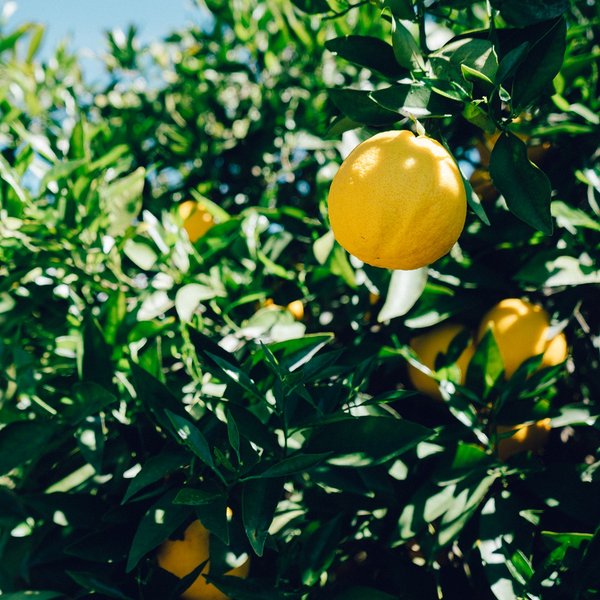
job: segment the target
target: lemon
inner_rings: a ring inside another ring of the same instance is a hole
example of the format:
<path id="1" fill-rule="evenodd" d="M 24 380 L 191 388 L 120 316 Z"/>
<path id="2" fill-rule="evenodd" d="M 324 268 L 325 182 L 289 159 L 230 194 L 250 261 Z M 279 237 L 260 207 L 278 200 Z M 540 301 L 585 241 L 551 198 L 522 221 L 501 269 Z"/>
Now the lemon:
<path id="1" fill-rule="evenodd" d="M 459 324 L 445 323 L 435 327 L 423 334 L 413 338 L 409 344 L 419 357 L 422 364 L 433 370 L 438 353 L 446 353 L 452 341 L 465 327 Z M 439 390 L 438 382 L 409 364 L 408 369 L 409 377 L 414 387 L 435 399 L 444 400 Z M 461 371 L 461 377 L 460 384 L 464 383 L 468 365 L 475 351 L 474 344 L 471 344 L 465 348 L 456 362 Z"/>
<path id="2" fill-rule="evenodd" d="M 384 131 L 360 144 L 348 155 L 333 179 L 328 198 L 329 218 L 335 238 L 349 253 L 370 265 L 390 269 L 413 270 L 432 263 L 449 252 L 463 230 L 467 206 L 465 189 L 459 169 L 450 155 L 440 143 L 425 136 L 415 137 L 411 131 Z"/>
<path id="3" fill-rule="evenodd" d="M 210 532 L 196 519 L 185 531 L 183 540 L 167 540 L 160 545 L 157 551 L 157 561 L 160 567 L 181 578 L 190 573 L 203 562 L 209 558 L 209 549 Z M 213 585 L 208 583 L 203 575 L 209 572 L 210 563 L 208 562 L 195 582 L 180 596 L 186 600 L 229 600 L 227 596 Z M 243 564 L 225 574 L 244 578 L 248 575 L 250 565 L 249 557 Z"/>
<path id="4" fill-rule="evenodd" d="M 187 233 L 189 238 L 192 243 L 196 242 L 200 237 L 204 236 L 209 229 L 215 224 L 212 216 L 207 210 L 205 205 L 201 202 L 197 202 L 190 200 L 180 204 L 178 208 L 179 213 L 184 220 L 183 228 Z"/>
<path id="5" fill-rule="evenodd" d="M 513 435 L 499 440 L 497 444 L 497 449 L 498 457 L 501 461 L 505 461 L 517 452 L 524 451 L 528 451 L 534 453 L 539 453 L 545 446 L 551 430 L 550 419 L 546 418 L 529 425 L 524 425 L 508 426 L 498 425 L 496 430 L 498 434 L 514 431 Z"/>
<path id="6" fill-rule="evenodd" d="M 525 359 L 544 353 L 540 368 L 557 365 L 566 359 L 568 351 L 566 338 L 562 332 L 549 341 L 550 318 L 547 312 L 541 307 L 517 298 L 504 299 L 491 309 L 483 318 L 479 328 L 478 339 L 480 341 L 489 327 L 497 343 L 504 365 L 506 378 L 511 377 Z"/>

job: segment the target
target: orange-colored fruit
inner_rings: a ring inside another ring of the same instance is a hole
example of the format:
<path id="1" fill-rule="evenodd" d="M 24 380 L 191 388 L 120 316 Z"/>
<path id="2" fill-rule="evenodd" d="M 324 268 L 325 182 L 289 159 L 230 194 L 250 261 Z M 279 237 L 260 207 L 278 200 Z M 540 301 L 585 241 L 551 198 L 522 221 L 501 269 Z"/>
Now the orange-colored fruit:
<path id="1" fill-rule="evenodd" d="M 205 205 L 201 202 L 197 202 L 190 200 L 180 204 L 178 208 L 179 213 L 184 220 L 183 228 L 187 233 L 190 240 L 193 243 L 206 234 L 209 229 L 214 225 L 214 220 L 212 216 L 207 210 Z"/>
<path id="2" fill-rule="evenodd" d="M 474 191 L 480 198 L 483 202 L 493 202 L 501 195 L 493 184 L 488 170 L 480 169 L 475 169 L 469 180 L 470 183 Z"/>
<path id="3" fill-rule="evenodd" d="M 181 578 L 190 573 L 210 556 L 210 533 L 197 519 L 186 529 L 183 540 L 167 540 L 160 545 L 157 551 L 157 561 L 160 567 Z M 210 561 L 203 569 L 200 575 L 194 582 L 180 597 L 186 600 L 229 600 L 226 595 L 213 585 L 208 583 L 203 575 L 209 572 Z M 250 561 L 248 557 L 245 562 L 225 574 L 245 578 L 249 575 Z"/>
<path id="4" fill-rule="evenodd" d="M 539 453 L 545 446 L 551 430 L 550 419 L 546 418 L 529 425 L 521 425 L 509 426 L 497 425 L 497 434 L 501 434 L 514 431 L 513 435 L 498 440 L 497 445 L 497 453 L 500 460 L 505 461 L 517 452 L 524 451 L 535 453 Z"/>
<path id="5" fill-rule="evenodd" d="M 275 304 L 274 300 L 271 298 L 267 298 L 263 304 L 263 307 L 273 310 L 289 310 L 297 321 L 301 321 L 304 316 L 304 305 L 302 300 L 296 300 L 291 302 L 284 308 L 283 306 Z"/>
<path id="6" fill-rule="evenodd" d="M 409 344 L 419 357 L 422 364 L 433 370 L 438 353 L 446 353 L 452 341 L 465 327 L 459 324 L 444 323 L 412 339 Z M 443 400 L 437 381 L 428 376 L 409 364 L 408 369 L 409 377 L 414 387 L 431 397 L 438 400 Z M 461 371 L 461 377 L 460 384 L 464 383 L 468 366 L 475 350 L 474 344 L 470 343 L 464 350 L 456 362 Z"/>
<path id="7" fill-rule="evenodd" d="M 547 312 L 541 307 L 517 298 L 504 299 L 494 307 L 483 317 L 478 334 L 478 341 L 482 339 L 486 331 L 490 327 L 504 363 L 506 377 L 510 378 L 518 368 L 526 359 L 540 354 L 544 354 L 540 368 L 557 365 L 565 360 L 567 356 L 567 343 L 563 332 L 549 341 L 548 334 L 550 327 L 550 318 Z"/>
<path id="8" fill-rule="evenodd" d="M 370 265 L 391 269 L 413 270 L 432 263 L 448 253 L 459 237 L 464 227 L 467 206 L 465 189 L 459 169 L 452 157 L 439 142 L 424 136 L 415 137 L 411 131 L 384 131 L 360 144 L 348 155 L 333 179 L 328 198 L 329 218 L 335 238 L 348 252 Z"/>
<path id="9" fill-rule="evenodd" d="M 304 305 L 302 300 L 296 300 L 289 303 L 286 308 L 291 312 L 295 320 L 300 321 L 304 318 Z"/>

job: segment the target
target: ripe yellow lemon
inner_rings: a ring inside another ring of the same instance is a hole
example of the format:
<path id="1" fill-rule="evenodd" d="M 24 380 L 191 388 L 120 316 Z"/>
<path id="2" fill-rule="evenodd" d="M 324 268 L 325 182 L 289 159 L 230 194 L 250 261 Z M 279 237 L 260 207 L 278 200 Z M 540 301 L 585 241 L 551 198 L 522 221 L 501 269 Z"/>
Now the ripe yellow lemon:
<path id="1" fill-rule="evenodd" d="M 415 137 L 411 131 L 384 131 L 360 144 L 348 155 L 333 179 L 328 198 L 329 218 L 335 238 L 349 253 L 370 265 L 391 269 L 413 270 L 432 263 L 448 253 L 459 237 L 464 227 L 467 206 L 465 189 L 458 166 L 440 143 L 425 136 Z"/>
<path id="2" fill-rule="evenodd" d="M 544 353 L 540 368 L 557 365 L 566 359 L 568 350 L 565 335 L 561 333 L 551 340 L 548 339 L 549 325 L 550 318 L 547 312 L 541 307 L 516 298 L 503 300 L 490 310 L 483 318 L 479 328 L 478 339 L 480 341 L 489 327 L 491 329 L 504 363 L 506 377 L 510 378 L 525 359 Z"/>
<path id="3" fill-rule="evenodd" d="M 180 204 L 178 208 L 179 213 L 184 221 L 183 229 L 187 232 L 189 238 L 192 243 L 196 242 L 202 236 L 215 224 L 212 216 L 207 210 L 205 205 L 201 202 L 197 202 L 190 200 Z"/>
<path id="4" fill-rule="evenodd" d="M 517 452 L 524 451 L 528 451 L 534 453 L 539 453 L 545 446 L 551 430 L 550 419 L 546 418 L 529 425 L 523 425 L 509 426 L 497 425 L 497 434 L 506 433 L 510 431 L 516 431 L 509 437 L 500 439 L 497 444 L 497 450 L 498 456 L 501 461 L 505 461 Z"/>
<path id="5" fill-rule="evenodd" d="M 186 529 L 183 540 L 167 540 L 160 545 L 157 551 L 157 560 L 160 567 L 181 578 L 190 573 L 203 562 L 209 558 L 209 545 L 210 533 L 197 519 Z M 199 576 L 194 582 L 180 597 L 186 600 L 229 600 L 226 595 L 213 585 L 208 583 L 203 575 L 209 572 L 210 563 L 207 563 Z M 243 564 L 225 574 L 244 578 L 248 576 L 250 565 L 249 557 Z"/>
<path id="6" fill-rule="evenodd" d="M 460 332 L 464 330 L 464 326 L 459 324 L 444 323 L 412 339 L 409 344 L 419 357 L 422 364 L 434 370 L 436 358 L 439 353 L 446 353 L 451 342 Z M 435 399 L 443 400 L 437 381 L 424 374 L 413 366 L 409 365 L 408 370 L 409 377 L 414 387 Z M 465 380 L 467 368 L 475 350 L 474 344 L 470 343 L 464 350 L 456 362 L 461 371 L 461 385 Z"/>

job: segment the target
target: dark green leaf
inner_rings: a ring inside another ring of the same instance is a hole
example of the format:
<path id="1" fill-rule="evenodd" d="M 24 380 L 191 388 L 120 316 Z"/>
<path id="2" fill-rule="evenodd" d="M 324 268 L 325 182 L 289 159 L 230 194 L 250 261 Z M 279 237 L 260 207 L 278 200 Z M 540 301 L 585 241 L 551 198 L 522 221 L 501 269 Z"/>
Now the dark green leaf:
<path id="1" fill-rule="evenodd" d="M 328 92 L 331 99 L 338 109 L 348 118 L 357 123 L 368 125 L 390 125 L 402 119 L 397 113 L 386 109 L 371 97 L 371 92 L 346 88 L 344 89 L 330 88 Z"/>
<path id="2" fill-rule="evenodd" d="M 161 479 L 171 472 L 184 466 L 190 462 L 190 456 L 188 452 L 180 451 L 167 450 L 149 458 L 144 464 L 141 470 L 130 483 L 122 501 L 122 505 L 130 498 L 145 487 Z"/>
<path id="3" fill-rule="evenodd" d="M 321 574 L 327 570 L 334 559 L 341 536 L 341 526 L 342 514 L 339 514 L 313 531 L 303 545 L 299 559 L 302 581 L 304 585 L 311 586 L 315 585 L 319 580 Z"/>
<path id="4" fill-rule="evenodd" d="M 236 454 L 239 462 L 241 462 L 240 453 L 240 437 L 239 430 L 233 416 L 228 409 L 226 412 L 228 437 L 229 442 Z"/>
<path id="5" fill-rule="evenodd" d="M 174 413 L 167 409 L 165 411 L 172 423 L 175 431 L 177 435 L 190 450 L 211 468 L 215 468 L 215 466 L 208 442 L 198 427 L 189 420 Z"/>
<path id="6" fill-rule="evenodd" d="M 183 504 L 193 506 L 209 504 L 223 497 L 222 493 L 202 490 L 194 488 L 182 488 L 177 494 L 177 495 L 173 501 L 174 504 Z"/>
<path id="7" fill-rule="evenodd" d="M 488 330 L 478 344 L 475 353 L 469 363 L 466 376 L 466 386 L 477 394 L 483 399 L 485 399 L 501 377 L 504 371 L 504 367 L 501 355 L 491 330 Z"/>
<path id="8" fill-rule="evenodd" d="M 394 111 L 405 117 L 421 118 L 426 117 L 444 117 L 460 113 L 462 109 L 461 104 L 435 93 L 428 86 L 418 83 L 403 83 L 369 93 L 371 98 L 382 107 L 390 111 Z"/>
<path id="9" fill-rule="evenodd" d="M 89 534 L 75 542 L 67 546 L 64 551 L 66 554 L 95 562 L 111 563 L 123 561 L 127 558 L 131 541 L 134 531 L 130 531 L 120 523 L 118 526 L 107 527 Z"/>
<path id="10" fill-rule="evenodd" d="M 249 579 L 243 579 L 238 577 L 225 575 L 216 576 L 206 575 L 206 580 L 212 583 L 220 590 L 229 597 L 239 600 L 282 600 L 282 597 L 275 587 L 273 580 Z"/>
<path id="11" fill-rule="evenodd" d="M 52 600 L 55 598 L 59 598 L 64 596 L 64 594 L 60 592 L 50 591 L 29 590 L 10 593 L 3 593 L 3 600 Z"/>
<path id="12" fill-rule="evenodd" d="M 219 538 L 225 545 L 229 545 L 230 538 L 227 511 L 227 497 L 222 493 L 222 489 L 214 483 L 208 482 L 203 485 L 203 490 L 208 493 L 212 493 L 216 494 L 215 498 L 210 504 L 201 504 L 195 505 L 195 512 L 198 519 L 206 529 Z"/>
<path id="13" fill-rule="evenodd" d="M 249 376 L 236 366 L 219 356 L 207 351 L 206 353 L 219 367 L 226 380 L 230 380 L 241 387 L 247 392 L 259 400 L 263 400 L 263 396 Z"/>
<path id="14" fill-rule="evenodd" d="M 114 369 L 111 360 L 111 351 L 98 324 L 93 316 L 87 311 L 84 317 L 83 340 L 83 356 L 81 359 L 80 373 L 82 381 L 90 381 L 96 383 L 108 390 L 112 391 L 114 387 L 113 383 Z"/>
<path id="15" fill-rule="evenodd" d="M 125 572 L 130 572 L 138 563 L 143 556 L 160 545 L 164 541 L 179 527 L 192 512 L 192 508 L 186 505 L 174 505 L 173 501 L 179 490 L 171 489 L 158 499 L 145 514 L 141 520 L 132 543 Z"/>
<path id="16" fill-rule="evenodd" d="M 329 51 L 354 64 L 379 72 L 385 76 L 394 79 L 399 79 L 409 74 L 407 70 L 402 68 L 396 61 L 392 46 L 379 38 L 368 36 L 349 35 L 328 40 L 324 45 Z"/>
<path id="17" fill-rule="evenodd" d="M 507 53 L 505 57 L 500 62 L 496 74 L 494 83 L 499 86 L 508 78 L 512 77 L 519 66 L 526 58 L 530 47 L 529 42 L 523 42 L 521 45 Z"/>
<path id="18" fill-rule="evenodd" d="M 525 108 L 549 85 L 559 72 L 563 62 L 566 46 L 566 20 L 562 18 L 553 24 L 541 39 L 535 43 L 528 53 L 525 61 L 519 66 L 515 75 L 511 94 L 512 98 L 513 109 Z M 528 4 L 520 2 L 520 6 Z"/>
<path id="19" fill-rule="evenodd" d="M 301 10 L 306 13 L 311 14 L 321 14 L 329 12 L 331 10 L 327 0 L 292 0 L 293 4 L 294 4 Z"/>
<path id="20" fill-rule="evenodd" d="M 88 417 L 96 414 L 117 400 L 116 396 L 109 392 L 102 386 L 92 382 L 86 381 L 87 382 L 76 383 L 72 389 L 72 398 L 73 404 L 67 404 L 62 409 L 62 414 L 71 425 L 76 425 Z"/>
<path id="21" fill-rule="evenodd" d="M 286 477 L 292 474 L 308 470 L 315 466 L 332 453 L 325 453 L 323 454 L 296 454 L 273 465 L 258 475 L 253 475 L 245 478 L 245 480 L 260 478 Z"/>
<path id="22" fill-rule="evenodd" d="M 518 0 L 496 0 L 491 4 L 498 5 L 502 16 L 508 23 L 521 27 L 549 20 L 558 17 L 570 9 L 570 2 L 567 0 L 528 0 L 525 2 Z"/>
<path id="23" fill-rule="evenodd" d="M 339 421 L 330 423 L 316 429 L 308 442 L 307 450 L 313 453 L 333 453 L 327 462 L 331 464 L 350 466 L 368 466 L 380 464 L 400 455 L 425 440 L 430 438 L 434 435 L 433 431 L 408 420 L 383 417 L 366 416 L 358 418 L 349 418 Z"/>
<path id="24" fill-rule="evenodd" d="M 516 136 L 507 132 L 503 132 L 498 139 L 491 154 L 490 165 L 490 173 L 493 184 L 505 198 L 508 207 L 514 214 L 525 222 L 547 235 L 551 235 L 553 231 L 553 224 L 550 210 L 551 196 L 551 186 L 547 177 L 539 168 L 528 160 L 526 144 Z"/>
<path id="25" fill-rule="evenodd" d="M 133 380 L 133 385 L 137 393 L 138 399 L 150 410 L 162 427 L 176 435 L 172 423 L 165 413 L 165 409 L 185 419 L 190 416 L 185 410 L 182 403 L 175 397 L 165 385 L 137 364 L 130 362 L 130 367 Z"/>
<path id="26" fill-rule="evenodd" d="M 8 424 L 0 430 L 0 475 L 3 475 L 25 462 L 33 459 L 43 450 L 54 433 L 54 428 L 50 422 L 39 419 L 34 420 L 16 421 Z"/>
<path id="27" fill-rule="evenodd" d="M 269 529 L 283 489 L 284 478 L 264 478 L 246 481 L 243 485 L 242 503 L 244 527 L 248 538 L 257 555 L 262 556 Z"/>
<path id="28" fill-rule="evenodd" d="M 67 570 L 66 573 L 77 583 L 89 591 L 103 594 L 112 598 L 116 598 L 120 600 L 133 600 L 124 593 L 112 583 L 112 581 L 93 573 L 85 572 L 77 572 Z"/>

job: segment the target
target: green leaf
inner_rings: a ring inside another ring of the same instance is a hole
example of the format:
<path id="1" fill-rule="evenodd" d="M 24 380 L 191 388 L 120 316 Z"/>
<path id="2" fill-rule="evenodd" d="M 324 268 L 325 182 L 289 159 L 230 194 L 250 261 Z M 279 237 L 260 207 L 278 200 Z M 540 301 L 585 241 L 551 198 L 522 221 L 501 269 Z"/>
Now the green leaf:
<path id="1" fill-rule="evenodd" d="M 132 262 L 143 270 L 150 270 L 155 264 L 158 258 L 158 255 L 147 241 L 143 240 L 137 241 L 137 242 L 132 239 L 127 239 L 123 247 L 123 252 Z"/>
<path id="2" fill-rule="evenodd" d="M 86 589 L 92 592 L 97 592 L 107 596 L 121 600 L 133 600 L 125 594 L 110 581 L 96 574 L 87 572 L 78 572 L 67 570 L 65 572 L 77 583 Z"/>
<path id="3" fill-rule="evenodd" d="M 397 19 L 393 17 L 392 24 L 392 31 L 393 53 L 400 66 L 410 70 L 424 70 L 424 61 L 420 50 L 415 40 L 409 30 Z"/>
<path id="4" fill-rule="evenodd" d="M 178 438 L 172 423 L 165 412 L 166 409 L 184 419 L 189 417 L 181 401 L 177 399 L 165 385 L 141 367 L 135 363 L 130 362 L 130 366 L 133 382 L 133 386 L 136 391 L 138 398 L 152 413 L 161 426 Z"/>
<path id="5" fill-rule="evenodd" d="M 263 400 L 263 396 L 249 376 L 240 369 L 226 360 L 217 355 L 207 351 L 206 353 L 219 367 L 225 378 L 233 382 L 241 387 L 246 391 L 259 400 Z"/>
<path id="6" fill-rule="evenodd" d="M 104 338 L 104 336 L 96 320 L 88 310 L 84 316 L 83 339 L 83 356 L 78 352 L 78 360 L 81 364 L 80 369 L 80 376 L 83 381 L 91 381 L 103 387 L 108 390 L 114 390 L 113 382 L 114 370 L 111 359 L 111 349 Z"/>
<path id="7" fill-rule="evenodd" d="M 513 109 L 518 112 L 526 107 L 549 85 L 559 72 L 563 63 L 566 46 L 566 20 L 562 18 L 555 22 L 531 49 L 528 53 L 525 61 L 519 66 L 515 75 L 511 94 Z"/>
<path id="8" fill-rule="evenodd" d="M 40 419 L 16 421 L 9 423 L 0 430 L 0 475 L 6 474 L 23 463 L 33 459 L 45 449 L 46 445 L 54 433 L 53 425 L 47 421 Z"/>
<path id="9" fill-rule="evenodd" d="M 284 478 L 262 478 L 244 482 L 242 497 L 243 520 L 246 533 L 252 547 L 258 556 L 262 556 L 265 542 L 283 489 Z"/>
<path id="10" fill-rule="evenodd" d="M 102 191 L 102 195 L 106 204 L 106 213 L 108 214 L 110 224 L 107 231 L 108 235 L 115 237 L 122 235 L 127 228 L 132 225 L 133 221 L 140 213 L 142 206 L 142 192 L 144 185 L 146 172 L 143 167 L 139 167 L 136 171 L 112 183 Z"/>
<path id="11" fill-rule="evenodd" d="M 45 174 L 40 185 L 40 190 L 45 190 L 49 182 L 56 181 L 66 178 L 79 167 L 87 162 L 85 158 L 81 158 L 79 159 L 59 162 L 53 165 Z"/>
<path id="12" fill-rule="evenodd" d="M 402 83 L 371 92 L 370 97 L 382 107 L 391 111 L 395 111 L 405 117 L 423 118 L 428 117 L 444 117 L 460 113 L 462 109 L 462 104 L 439 95 L 426 85 L 419 83 Z"/>
<path id="13" fill-rule="evenodd" d="M 553 250 L 535 256 L 515 275 L 516 279 L 523 282 L 531 283 L 537 286 L 555 287 L 594 284 L 600 283 L 600 270 L 595 268 L 594 264 L 590 264 L 589 256 L 583 254 L 578 258 L 571 256 L 562 255 L 560 250 Z"/>
<path id="14" fill-rule="evenodd" d="M 230 540 L 229 527 L 227 512 L 228 505 L 227 497 L 222 493 L 222 489 L 216 484 L 212 482 L 203 483 L 203 490 L 208 493 L 212 492 L 216 494 L 215 499 L 208 504 L 199 504 L 195 505 L 195 512 L 197 517 L 206 529 L 219 538 L 225 545 L 229 545 Z"/>
<path id="15" fill-rule="evenodd" d="M 333 561 L 339 544 L 342 533 L 341 528 L 341 522 L 343 514 L 338 515 L 314 530 L 304 542 L 302 546 L 302 550 L 299 557 L 299 566 L 301 573 L 302 583 L 307 586 L 313 586 L 319 581 L 321 574 L 327 570 Z"/>
<path id="16" fill-rule="evenodd" d="M 173 471 L 183 467 L 190 462 L 190 457 L 187 451 L 181 451 L 167 450 L 149 458 L 144 464 L 141 470 L 131 481 L 121 503 L 124 504 L 127 500 L 147 486 L 158 481 Z"/>
<path id="17" fill-rule="evenodd" d="M 500 379 L 504 371 L 504 366 L 501 355 L 491 330 L 488 330 L 478 344 L 475 353 L 469 363 L 466 376 L 466 387 L 478 394 L 484 400 Z"/>
<path id="18" fill-rule="evenodd" d="M 412 1 L 410 0 L 379 0 L 381 4 L 382 8 L 389 8 L 393 16 L 399 19 L 412 21 L 416 21 L 416 16 Z"/>
<path id="19" fill-rule="evenodd" d="M 508 132 L 503 132 L 498 139 L 491 154 L 490 165 L 490 173 L 493 184 L 505 198 L 508 208 L 520 219 L 547 235 L 551 235 L 553 231 L 553 224 L 550 211 L 551 195 L 551 185 L 547 177 L 539 168 L 528 160 L 526 144 L 516 136 Z"/>
<path id="20" fill-rule="evenodd" d="M 175 300 L 175 307 L 180 319 L 186 322 L 191 321 L 192 316 L 201 302 L 208 300 L 220 295 L 221 293 L 208 286 L 197 283 L 190 283 L 180 288 L 177 292 Z"/>
<path id="21" fill-rule="evenodd" d="M 570 8 L 570 4 L 569 0 L 528 0 L 524 2 L 520 0 L 504 0 L 500 2 L 497 0 L 492 4 L 497 4 L 500 10 L 501 15 L 509 23 L 518 27 L 521 27 L 553 19 L 563 14 Z"/>
<path id="22" fill-rule="evenodd" d="M 208 442 L 198 427 L 187 419 L 176 414 L 165 408 L 165 411 L 172 423 L 177 435 L 190 450 L 211 468 L 215 468 L 214 460 L 212 456 Z"/>
<path id="23" fill-rule="evenodd" d="M 282 477 L 286 477 L 292 474 L 309 470 L 321 462 L 332 453 L 329 452 L 321 454 L 306 454 L 298 453 L 291 457 L 285 459 L 271 466 L 261 473 L 257 475 L 252 475 L 245 478 L 244 481 L 252 479 L 263 478 Z"/>
<path id="24" fill-rule="evenodd" d="M 94 562 L 109 563 L 119 562 L 125 560 L 128 554 L 131 542 L 130 527 L 124 527 L 123 524 L 108 526 L 102 525 L 100 530 L 91 533 L 66 546 L 64 550 L 65 554 Z"/>
<path id="25" fill-rule="evenodd" d="M 507 53 L 500 62 L 494 80 L 495 85 L 499 86 L 507 79 L 513 76 L 519 66 L 527 57 L 528 52 L 530 48 L 530 43 L 526 41 Z"/>
<path id="26" fill-rule="evenodd" d="M 116 396 L 109 392 L 102 386 L 92 382 L 88 381 L 74 384 L 72 391 L 72 404 L 61 407 L 61 414 L 71 425 L 75 425 L 92 415 L 96 414 L 117 400 Z"/>
<path id="27" fill-rule="evenodd" d="M 211 504 L 217 500 L 223 498 L 223 493 L 203 490 L 188 487 L 180 490 L 173 501 L 174 504 L 180 504 L 192 506 Z"/>
<path id="28" fill-rule="evenodd" d="M 551 214 L 557 221 L 558 227 L 564 227 L 571 232 L 576 228 L 581 227 L 600 231 L 600 222 L 594 219 L 581 209 L 574 208 L 563 202 L 558 200 L 551 203 Z"/>
<path id="29" fill-rule="evenodd" d="M 173 501 L 179 490 L 171 489 L 158 499 L 143 516 L 135 534 L 131 547 L 126 568 L 127 573 L 132 571 L 144 555 L 157 547 L 164 541 L 182 524 L 192 511 L 191 507 L 184 505 L 174 505 Z"/>
<path id="30" fill-rule="evenodd" d="M 220 590 L 229 597 L 239 600 L 282 600 L 283 597 L 275 587 L 273 580 L 253 579 L 245 579 L 229 575 L 213 576 L 207 573 L 206 577 L 207 581 L 214 584 Z"/>
<path id="31" fill-rule="evenodd" d="M 464 38 L 451 41 L 430 56 L 436 77 L 457 82 L 463 79 L 462 70 L 464 66 L 470 71 L 483 75 L 490 83 L 494 80 L 498 67 L 498 60 L 492 42 L 487 39 Z"/>
<path id="32" fill-rule="evenodd" d="M 371 92 L 346 88 L 343 89 L 333 88 L 328 89 L 329 96 L 337 108 L 348 118 L 357 123 L 361 124 L 378 126 L 385 125 L 390 125 L 402 119 L 397 113 L 386 109 L 383 105 L 371 97 Z"/>
<path id="33" fill-rule="evenodd" d="M 376 71 L 391 79 L 400 79 L 408 74 L 407 70 L 402 68 L 396 60 L 392 46 L 377 37 L 358 35 L 348 35 L 327 40 L 324 45 L 329 51 L 348 61 L 368 69 Z"/>
<path id="34" fill-rule="evenodd" d="M 328 0 L 292 0 L 293 4 L 301 10 L 306 13 L 311 14 L 321 14 L 329 12 L 331 9 L 327 1 Z"/>
<path id="35" fill-rule="evenodd" d="M 414 447 L 419 443 L 434 436 L 434 431 L 405 419 L 397 419 L 385 417 L 366 416 L 358 418 L 351 417 L 315 428 L 305 449 L 313 453 L 333 453 L 327 462 L 331 464 L 356 467 L 378 465 L 396 457 Z"/>
<path id="36" fill-rule="evenodd" d="M 426 266 L 419 269 L 408 271 L 397 270 L 392 272 L 385 302 L 377 318 L 377 322 L 383 322 L 404 315 L 411 309 L 421 296 L 425 287 L 428 275 L 428 270 Z"/>

